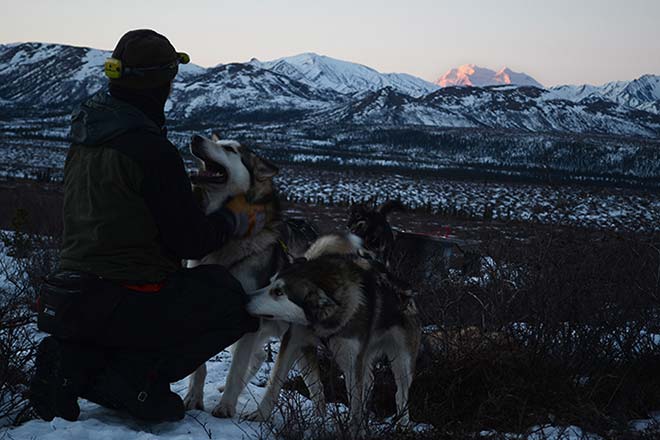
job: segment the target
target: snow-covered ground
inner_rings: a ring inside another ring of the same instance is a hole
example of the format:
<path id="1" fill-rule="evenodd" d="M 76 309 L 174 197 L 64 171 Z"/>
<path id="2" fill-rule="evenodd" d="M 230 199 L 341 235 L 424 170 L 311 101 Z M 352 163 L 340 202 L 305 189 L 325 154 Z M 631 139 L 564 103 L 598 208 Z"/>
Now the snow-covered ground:
<path id="1" fill-rule="evenodd" d="M 194 410 L 188 411 L 183 421 L 153 424 L 138 421 L 123 413 L 106 409 L 81 399 L 81 414 L 78 422 L 70 422 L 57 418 L 50 422 L 39 420 L 32 420 L 20 426 L 0 431 L 0 439 L 31 440 L 80 440 L 84 439 L 105 440 L 135 439 L 140 440 L 163 439 L 171 440 L 204 439 L 216 439 L 229 440 L 269 438 L 270 429 L 258 423 L 245 421 L 239 417 L 231 419 L 220 419 L 214 417 L 209 413 L 219 400 L 220 394 L 216 389 L 218 385 L 224 384 L 232 356 L 225 350 L 208 363 L 208 373 L 205 388 L 205 411 Z M 600 436 L 588 432 L 577 426 L 559 426 L 546 425 L 530 427 L 525 434 L 499 433 L 495 431 L 482 431 L 477 438 L 485 438 L 519 440 L 603 440 Z M 262 385 L 266 375 L 272 364 L 267 363 L 240 397 L 238 407 L 240 413 L 248 413 L 256 408 L 256 402 L 261 398 L 264 388 L 255 384 Z M 660 412 L 655 412 L 647 419 L 634 420 L 630 422 L 630 429 L 639 432 L 656 429 L 660 426 Z M 187 378 L 172 385 L 173 390 L 183 396 L 187 388 Z M 425 429 L 425 425 L 420 425 L 418 429 Z"/>
<path id="2" fill-rule="evenodd" d="M 212 416 L 209 411 L 217 404 L 220 394 L 216 389 L 218 385 L 224 384 L 230 362 L 230 354 L 226 351 L 221 353 L 208 363 L 208 374 L 205 389 L 205 403 L 206 411 L 193 410 L 188 412 L 182 421 L 156 424 L 137 421 L 124 413 L 110 410 L 81 399 L 81 414 L 78 422 L 70 422 L 56 417 L 51 423 L 40 420 L 33 420 L 15 428 L 0 431 L 0 439 L 14 439 L 73 440 L 90 439 L 99 440 L 132 439 L 140 440 L 155 439 L 174 439 L 178 440 L 208 438 L 234 440 L 249 438 L 258 438 L 264 430 L 259 423 L 243 421 L 239 418 L 229 419 L 220 419 Z M 240 411 L 247 412 L 256 409 L 256 401 L 262 396 L 263 388 L 250 384 L 240 398 L 238 407 Z M 183 396 L 187 388 L 187 378 L 172 385 L 172 390 Z M 262 380 L 265 371 L 270 367 L 267 363 L 255 380 Z"/>
<path id="3" fill-rule="evenodd" d="M 639 231 L 656 231 L 660 224 L 660 200 L 654 192 L 623 189 L 565 185 L 559 186 L 501 182 L 484 182 L 464 180 L 453 180 L 410 175 L 363 173 L 353 170 L 346 172 L 299 167 L 282 167 L 277 180 L 281 193 L 292 199 L 330 205 L 338 202 L 379 200 L 398 199 L 411 208 L 429 207 L 434 213 L 464 213 L 471 217 L 480 218 L 488 211 L 494 220 L 528 221 L 532 223 L 569 225 L 616 230 Z"/>

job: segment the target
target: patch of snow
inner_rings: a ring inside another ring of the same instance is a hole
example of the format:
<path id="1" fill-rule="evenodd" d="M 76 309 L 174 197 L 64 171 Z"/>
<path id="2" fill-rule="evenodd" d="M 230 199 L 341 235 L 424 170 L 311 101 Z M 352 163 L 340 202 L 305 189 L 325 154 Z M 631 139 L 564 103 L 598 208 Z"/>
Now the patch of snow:
<path id="1" fill-rule="evenodd" d="M 237 440 L 252 437 L 256 439 L 261 431 L 260 423 L 246 422 L 239 419 L 220 419 L 212 416 L 209 411 L 218 403 L 220 394 L 217 390 L 217 386 L 224 383 L 227 375 L 230 356 L 226 351 L 219 355 L 219 362 L 207 362 L 208 372 L 205 388 L 205 403 L 206 411 L 188 411 L 184 419 L 178 422 L 164 423 L 150 423 L 138 421 L 124 413 L 107 409 L 82 399 L 80 400 L 81 414 L 78 422 L 70 422 L 56 417 L 51 423 L 40 420 L 32 420 L 18 427 L 8 429 L 4 434 L 6 438 L 44 440 L 77 440 L 91 438 L 98 440 L 123 439 L 149 440 L 162 439 L 190 440 L 210 437 L 218 439 Z M 250 383 L 239 399 L 238 411 L 247 413 L 256 409 L 256 402 L 261 399 L 264 389 Z M 187 391 L 187 378 L 172 385 L 172 390 L 183 396 Z"/>
<path id="2" fill-rule="evenodd" d="M 595 434 L 588 433 L 576 426 L 560 427 L 548 425 L 536 427 L 530 429 L 531 433 L 525 438 L 528 440 L 602 440 L 602 437 Z"/>
<path id="3" fill-rule="evenodd" d="M 106 59 L 111 55 L 111 51 L 105 51 L 94 49 L 88 49 L 82 60 L 82 65 L 75 73 L 75 75 L 70 79 L 78 81 L 83 81 L 93 76 L 103 76 L 104 64 Z"/>

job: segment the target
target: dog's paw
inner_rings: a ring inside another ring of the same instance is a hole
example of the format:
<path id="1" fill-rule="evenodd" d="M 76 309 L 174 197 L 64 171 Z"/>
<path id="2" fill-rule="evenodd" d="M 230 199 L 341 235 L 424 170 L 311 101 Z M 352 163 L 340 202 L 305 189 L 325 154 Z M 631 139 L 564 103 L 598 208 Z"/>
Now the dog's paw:
<path id="1" fill-rule="evenodd" d="M 183 400 L 183 403 L 186 410 L 204 410 L 203 396 L 196 393 L 187 393 Z"/>
<path id="2" fill-rule="evenodd" d="M 222 401 L 213 409 L 212 414 L 214 417 L 223 418 L 231 418 L 235 416 L 236 412 L 236 406 L 224 403 Z"/>
<path id="3" fill-rule="evenodd" d="M 255 422 L 263 422 L 267 420 L 268 416 L 258 409 L 250 413 L 245 416 L 244 417 L 245 420 Z"/>
<path id="4" fill-rule="evenodd" d="M 404 430 L 410 430 L 413 426 L 409 417 L 407 413 L 404 413 L 404 414 L 400 416 L 398 420 L 396 421 L 396 425 L 399 429 Z"/>

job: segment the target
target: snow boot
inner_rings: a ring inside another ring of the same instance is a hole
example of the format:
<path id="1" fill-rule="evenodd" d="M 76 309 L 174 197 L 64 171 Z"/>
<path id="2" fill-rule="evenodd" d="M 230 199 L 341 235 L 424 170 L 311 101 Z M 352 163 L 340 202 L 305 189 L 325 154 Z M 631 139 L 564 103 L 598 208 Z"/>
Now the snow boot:
<path id="1" fill-rule="evenodd" d="M 35 366 L 35 373 L 30 383 L 29 400 L 39 416 L 46 421 L 50 421 L 57 416 L 70 421 L 77 421 L 80 412 L 75 389 L 75 378 L 64 376 L 62 369 L 62 349 L 60 343 L 55 337 L 48 336 L 38 345 Z"/>
<path id="2" fill-rule="evenodd" d="M 83 392 L 81 397 L 105 407 L 113 409 L 124 409 L 135 418 L 152 422 L 177 421 L 182 419 L 185 415 L 185 410 L 181 396 L 171 391 L 169 383 L 154 381 L 143 381 L 143 386 L 137 386 L 129 378 L 112 368 L 108 368 L 105 372 L 98 376 L 93 385 Z"/>

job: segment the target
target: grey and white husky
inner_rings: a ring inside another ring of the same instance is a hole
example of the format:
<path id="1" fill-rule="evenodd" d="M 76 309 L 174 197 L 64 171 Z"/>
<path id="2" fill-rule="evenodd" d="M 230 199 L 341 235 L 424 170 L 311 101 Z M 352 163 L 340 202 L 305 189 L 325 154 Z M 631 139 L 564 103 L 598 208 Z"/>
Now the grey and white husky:
<path id="1" fill-rule="evenodd" d="M 372 365 L 378 358 L 385 357 L 389 360 L 397 386 L 396 403 L 400 423 L 408 424 L 408 393 L 412 380 L 421 334 L 421 328 L 414 301 L 392 285 L 383 266 L 361 256 L 361 240 L 353 235 L 334 235 L 319 238 L 306 253 L 307 260 L 295 263 L 278 274 L 269 285 L 252 293 L 247 308 L 251 314 L 275 321 L 287 321 L 293 323 L 283 337 L 279 353 L 265 395 L 257 410 L 247 418 L 254 420 L 264 420 L 269 416 L 275 405 L 282 385 L 293 365 L 301 360 L 307 364 L 315 362 L 311 355 L 322 342 L 331 351 L 344 375 L 350 403 L 351 428 L 357 436 L 363 431 L 365 421 L 361 417 L 365 412 L 365 405 L 373 380 Z M 319 383 L 318 368 L 308 369 L 306 383 Z M 324 405 L 317 386 L 309 390 L 317 405 Z"/>
<path id="2" fill-rule="evenodd" d="M 281 219 L 278 200 L 272 178 L 278 173 L 278 168 L 236 141 L 223 140 L 215 133 L 211 139 L 195 135 L 192 139 L 190 149 L 199 162 L 200 172 L 191 177 L 194 190 L 207 214 L 216 211 L 230 198 L 243 193 L 248 202 L 265 205 L 269 220 L 262 231 L 248 238 L 234 238 L 220 249 L 205 256 L 202 260 L 188 261 L 186 266 L 191 267 L 202 264 L 219 264 L 225 266 L 241 283 L 246 292 L 253 291 L 268 284 L 271 277 L 287 265 L 290 257 L 286 252 L 284 245 L 293 256 L 301 256 L 314 237 L 314 231 L 299 222 L 288 222 Z M 259 331 L 245 335 L 232 346 L 233 359 L 220 402 L 211 413 L 219 417 L 231 417 L 235 414 L 237 400 L 245 385 L 257 371 L 265 359 L 264 344 L 274 337 L 281 337 L 289 325 L 287 321 L 262 320 Z M 203 363 L 190 378 L 188 391 L 183 401 L 187 409 L 204 409 L 204 384 L 206 376 L 206 367 Z"/>

